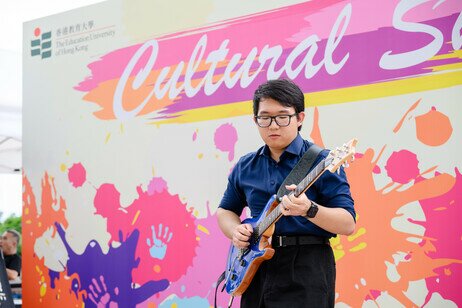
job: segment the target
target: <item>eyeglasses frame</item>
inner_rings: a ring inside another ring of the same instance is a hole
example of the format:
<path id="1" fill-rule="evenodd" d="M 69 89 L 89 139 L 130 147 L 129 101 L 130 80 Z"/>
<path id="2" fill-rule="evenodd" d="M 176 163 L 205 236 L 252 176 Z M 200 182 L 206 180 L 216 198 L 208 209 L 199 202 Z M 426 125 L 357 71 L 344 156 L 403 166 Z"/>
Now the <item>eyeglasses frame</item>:
<path id="1" fill-rule="evenodd" d="M 288 115 L 282 114 L 283 115 L 269 116 L 264 115 L 262 116 L 254 116 L 255 121 L 258 126 L 262 128 L 266 128 L 271 126 L 274 120 L 275 123 L 280 127 L 285 127 L 289 126 L 291 122 L 291 118 L 298 115 L 297 111 L 296 113 Z M 282 116 L 287 116 L 289 117 L 289 121 L 287 125 L 280 125 L 277 120 L 278 119 L 276 118 Z M 265 126 L 261 126 L 258 121 L 259 118 L 263 118 L 261 117 L 270 118 L 270 122 L 269 125 Z"/>

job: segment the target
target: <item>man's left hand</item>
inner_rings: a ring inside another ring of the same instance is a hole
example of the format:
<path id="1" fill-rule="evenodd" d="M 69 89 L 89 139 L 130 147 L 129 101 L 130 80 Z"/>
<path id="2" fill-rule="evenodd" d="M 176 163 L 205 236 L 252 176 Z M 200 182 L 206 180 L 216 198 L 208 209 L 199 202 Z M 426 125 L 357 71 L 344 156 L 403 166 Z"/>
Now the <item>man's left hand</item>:
<path id="1" fill-rule="evenodd" d="M 285 195 L 282 200 L 281 204 L 282 206 L 281 211 L 284 216 L 305 216 L 311 204 L 310 200 L 309 200 L 304 192 L 298 198 L 293 194 Z M 286 185 L 286 189 L 293 191 L 297 186 L 294 184 L 290 185 Z"/>

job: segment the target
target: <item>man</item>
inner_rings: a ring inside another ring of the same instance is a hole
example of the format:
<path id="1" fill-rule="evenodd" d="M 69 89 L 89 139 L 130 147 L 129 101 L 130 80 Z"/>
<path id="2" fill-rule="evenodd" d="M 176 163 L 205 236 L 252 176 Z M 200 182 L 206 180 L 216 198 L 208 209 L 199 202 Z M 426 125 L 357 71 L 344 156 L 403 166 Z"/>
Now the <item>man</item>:
<path id="1" fill-rule="evenodd" d="M 283 216 L 275 225 L 275 231 L 272 238 L 272 245 L 275 250 L 273 258 L 261 264 L 250 285 L 241 297 L 241 307 L 321 307 L 334 307 L 335 299 L 335 260 L 328 239 L 338 234 L 351 235 L 355 228 L 355 213 L 348 183 L 342 168 L 340 174 L 326 172 L 304 193 L 297 198 L 292 195 L 282 197 Z M 265 145 L 256 151 L 243 156 L 235 166 L 228 180 L 228 185 L 217 211 L 218 221 L 221 229 L 236 248 L 246 248 L 249 244 L 249 239 L 253 231 L 250 224 L 242 224 L 239 217 L 246 206 L 250 208 L 252 217 L 258 217 L 271 196 L 276 193 L 286 177 L 313 143 L 302 139 L 299 133 L 305 116 L 304 109 L 304 94 L 293 82 L 286 80 L 271 80 L 259 87 L 255 92 L 253 102 L 254 119 L 261 137 Z M 313 167 L 328 155 L 328 151 L 323 150 L 314 162 Z M 296 185 L 285 186 L 289 190 L 294 190 Z"/>
<path id="2" fill-rule="evenodd" d="M 1 238 L 0 242 L 0 246 L 3 252 L 7 272 L 8 280 L 14 280 L 20 275 L 21 271 L 21 257 L 17 254 L 17 250 L 20 240 L 20 234 L 15 230 L 10 229 L 4 232 Z"/>

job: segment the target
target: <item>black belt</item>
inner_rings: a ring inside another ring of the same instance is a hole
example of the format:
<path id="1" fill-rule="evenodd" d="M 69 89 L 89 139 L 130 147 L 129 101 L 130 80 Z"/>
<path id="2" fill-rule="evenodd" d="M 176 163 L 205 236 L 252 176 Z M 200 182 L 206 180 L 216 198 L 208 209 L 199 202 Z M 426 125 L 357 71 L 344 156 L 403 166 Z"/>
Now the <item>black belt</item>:
<path id="1" fill-rule="evenodd" d="M 328 238 L 319 236 L 311 235 L 303 235 L 301 236 L 273 236 L 272 239 L 272 247 L 275 248 L 281 247 L 301 245 L 324 244 L 328 244 L 330 243 Z"/>

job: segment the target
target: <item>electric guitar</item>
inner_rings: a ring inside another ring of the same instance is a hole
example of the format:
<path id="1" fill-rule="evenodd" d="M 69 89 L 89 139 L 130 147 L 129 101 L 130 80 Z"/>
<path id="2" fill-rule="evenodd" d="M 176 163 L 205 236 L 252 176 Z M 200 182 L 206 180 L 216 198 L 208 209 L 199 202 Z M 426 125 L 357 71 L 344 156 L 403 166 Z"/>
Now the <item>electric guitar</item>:
<path id="1" fill-rule="evenodd" d="M 259 217 L 246 219 L 241 223 L 247 223 L 251 225 L 253 229 L 252 235 L 249 241 L 250 245 L 246 248 L 242 249 L 237 248 L 232 244 L 228 254 L 227 264 L 225 272 L 225 286 L 227 293 L 233 296 L 239 296 L 243 294 L 249 285 L 261 263 L 264 261 L 272 258 L 275 252 L 269 241 L 274 231 L 276 221 L 282 217 L 282 205 L 280 205 L 282 198 L 273 195 L 269 200 Z M 353 139 L 342 147 L 331 151 L 326 158 L 316 165 L 312 170 L 297 186 L 295 190 L 290 193 L 297 197 L 303 193 L 327 170 L 331 172 L 340 172 L 340 166 L 348 167 L 348 162 L 354 159 L 355 148 L 357 140 Z"/>

